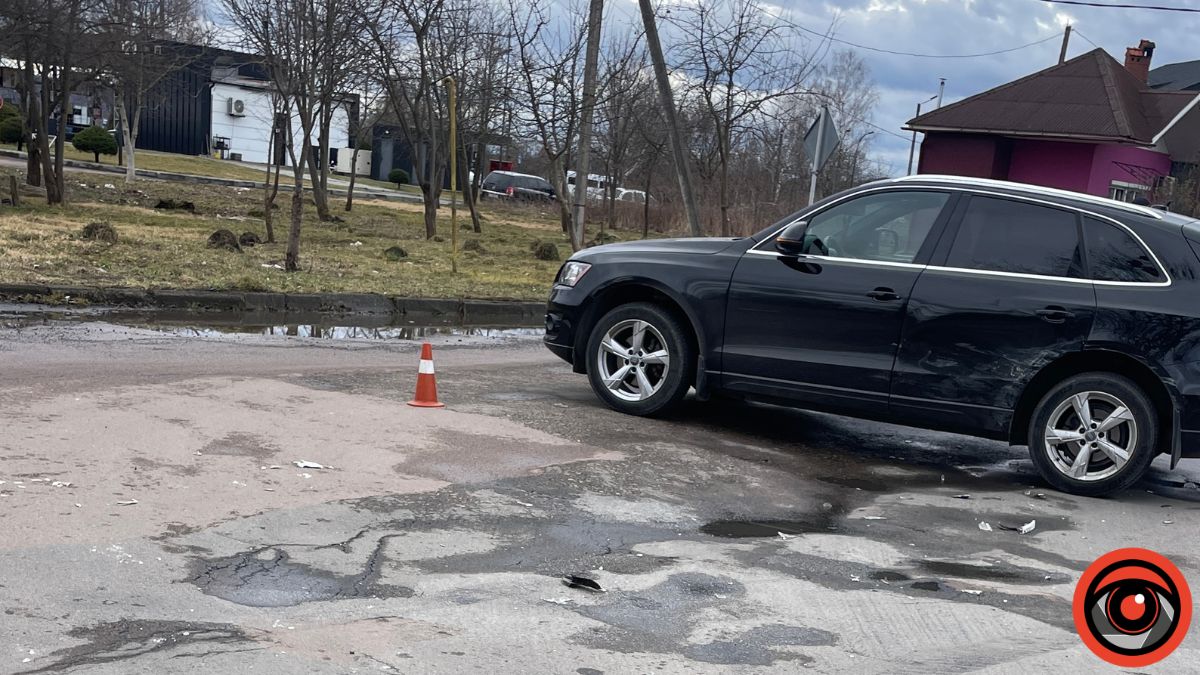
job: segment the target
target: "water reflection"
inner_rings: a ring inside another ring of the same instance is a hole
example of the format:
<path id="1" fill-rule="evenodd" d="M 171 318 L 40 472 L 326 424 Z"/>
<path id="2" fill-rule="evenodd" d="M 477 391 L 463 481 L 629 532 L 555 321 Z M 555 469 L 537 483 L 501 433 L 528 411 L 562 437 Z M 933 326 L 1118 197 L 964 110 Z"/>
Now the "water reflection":
<path id="1" fill-rule="evenodd" d="M 212 326 L 174 326 L 158 324 L 148 324 L 135 327 L 194 337 L 219 337 L 232 334 L 276 336 L 338 340 L 368 340 L 401 341 L 421 340 L 436 336 L 449 337 L 516 338 L 541 336 L 545 329 L 528 327 L 419 326 L 391 326 L 377 327 L 355 326 L 327 326 L 316 324 L 298 324 L 261 326 L 247 325 Z"/>

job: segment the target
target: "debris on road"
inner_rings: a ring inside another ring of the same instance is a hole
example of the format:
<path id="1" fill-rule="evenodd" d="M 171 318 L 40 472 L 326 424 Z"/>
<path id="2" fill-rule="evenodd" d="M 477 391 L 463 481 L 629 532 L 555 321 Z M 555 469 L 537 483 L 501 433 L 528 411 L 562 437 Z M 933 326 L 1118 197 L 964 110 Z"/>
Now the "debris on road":
<path id="1" fill-rule="evenodd" d="M 967 494 L 958 494 L 952 498 L 959 499 L 967 500 L 971 499 L 971 495 Z"/>
<path id="2" fill-rule="evenodd" d="M 795 535 L 789 535 L 782 532 L 778 532 L 778 537 L 783 540 L 787 540 L 792 538 Z"/>
<path id="3" fill-rule="evenodd" d="M 1033 531 L 1036 527 L 1036 520 L 1031 520 L 1031 521 L 1018 527 L 998 523 L 996 526 L 1003 530 L 1017 532 L 1020 534 L 1027 534 Z"/>
<path id="4" fill-rule="evenodd" d="M 66 481 L 53 481 L 51 484 L 52 487 L 72 487 L 73 483 Z"/>
<path id="5" fill-rule="evenodd" d="M 557 598 L 542 598 L 543 602 L 564 606 L 574 603 L 570 598 L 562 597 Z"/>
<path id="6" fill-rule="evenodd" d="M 131 499 L 129 500 L 119 501 L 115 504 L 123 506 L 135 505 L 139 503 L 137 499 Z"/>
<path id="7" fill-rule="evenodd" d="M 563 583 L 571 588 L 576 588 L 586 590 L 593 592 L 605 592 L 603 588 L 594 580 L 586 577 L 575 575 L 568 575 L 563 578 Z"/>
<path id="8" fill-rule="evenodd" d="M 964 589 L 960 592 L 967 594 L 974 595 L 979 596 L 977 595 L 982 595 L 983 591 L 981 590 Z"/>
<path id="9" fill-rule="evenodd" d="M 870 515 L 862 517 L 865 520 L 886 520 L 887 518 L 882 516 Z"/>
<path id="10" fill-rule="evenodd" d="M 1165 520 L 1164 519 L 1163 524 L 1168 525 L 1173 524 L 1174 521 L 1172 520 Z"/>
<path id="11" fill-rule="evenodd" d="M 988 532 L 994 531 L 992 527 L 988 522 L 984 521 L 980 521 L 978 524 L 978 528 L 983 531 Z"/>
<path id="12" fill-rule="evenodd" d="M 318 463 L 304 460 L 297 460 L 292 462 L 296 467 L 304 469 L 328 469 L 333 468 Z"/>

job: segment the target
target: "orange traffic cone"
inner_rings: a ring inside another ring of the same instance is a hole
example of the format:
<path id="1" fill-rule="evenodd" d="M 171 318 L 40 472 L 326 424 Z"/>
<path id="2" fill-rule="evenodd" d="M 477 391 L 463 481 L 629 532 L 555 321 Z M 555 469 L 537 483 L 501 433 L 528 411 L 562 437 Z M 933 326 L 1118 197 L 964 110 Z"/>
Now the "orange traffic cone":
<path id="1" fill-rule="evenodd" d="M 437 408 L 444 407 L 444 403 L 438 402 L 435 371 L 432 355 L 432 348 L 430 343 L 426 342 L 422 346 L 421 356 L 418 373 L 416 391 L 414 399 L 408 402 L 409 406 Z"/>

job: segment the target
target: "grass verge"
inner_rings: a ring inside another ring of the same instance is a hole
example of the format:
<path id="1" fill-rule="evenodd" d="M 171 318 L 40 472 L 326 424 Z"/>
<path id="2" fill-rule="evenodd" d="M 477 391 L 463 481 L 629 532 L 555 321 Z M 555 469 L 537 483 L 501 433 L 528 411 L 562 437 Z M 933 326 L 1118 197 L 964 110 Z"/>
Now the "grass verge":
<path id="1" fill-rule="evenodd" d="M 290 194 L 280 192 L 275 222 L 277 243 L 244 248 L 242 253 L 208 249 L 205 241 L 216 229 L 229 229 L 237 235 L 250 231 L 265 239 L 260 190 L 142 180 L 129 187 L 90 173 L 69 173 L 70 204 L 51 208 L 30 197 L 18 208 L 0 206 L 0 282 L 65 284 L 110 287 L 165 288 L 290 292 L 371 292 L 412 297 L 475 298 L 544 300 L 560 262 L 535 259 L 530 249 L 535 240 L 553 242 L 565 261 L 571 251 L 551 211 L 519 209 L 485 213 L 482 235 L 471 233 L 467 211 L 460 208 L 458 273 L 451 272 L 449 208 L 442 209 L 438 225 L 439 241 L 425 239 L 420 205 L 358 199 L 351 214 L 341 210 L 342 200 L 335 200 L 336 214 L 344 222 L 320 222 L 311 206 L 306 207 L 301 252 L 301 272 L 282 272 Z M 119 235 L 115 245 L 82 239 L 83 226 L 98 220 L 112 224 Z M 195 202 L 196 213 L 157 210 L 152 207 L 162 198 Z M 394 245 L 404 249 L 408 257 L 390 261 L 383 252 Z M 469 240 L 476 240 L 481 250 L 461 250 Z"/>

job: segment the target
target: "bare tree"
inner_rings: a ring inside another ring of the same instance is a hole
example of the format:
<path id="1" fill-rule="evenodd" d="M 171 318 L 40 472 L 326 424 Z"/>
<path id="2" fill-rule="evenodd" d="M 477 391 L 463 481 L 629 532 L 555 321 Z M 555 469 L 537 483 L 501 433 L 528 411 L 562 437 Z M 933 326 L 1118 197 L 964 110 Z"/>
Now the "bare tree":
<path id="1" fill-rule="evenodd" d="M 552 18 L 549 4 L 542 0 L 507 0 L 516 62 L 517 94 L 516 111 L 519 122 L 535 140 L 548 165 L 550 181 L 555 189 L 562 229 L 569 237 L 574 230 L 566 177 L 567 158 L 578 132 L 582 100 L 582 55 L 587 22 L 574 11 L 566 16 L 559 5 L 556 17 Z M 586 190 L 586 176 L 577 176 L 575 190 Z"/>
<path id="2" fill-rule="evenodd" d="M 379 61 L 379 77 L 390 109 L 410 150 L 414 176 L 422 191 L 426 239 L 436 235 L 437 218 L 447 161 L 444 151 L 447 113 L 441 82 L 447 74 L 441 57 L 450 49 L 444 43 L 448 38 L 439 24 L 446 11 L 445 0 L 375 0 L 363 13 L 366 36 Z"/>
<path id="3" fill-rule="evenodd" d="M 300 270 L 300 243 L 304 206 L 304 176 L 311 160 L 311 140 L 324 114 L 321 97 L 330 89 L 328 59 L 337 58 L 345 49 L 330 38 L 330 27 L 355 16 L 354 0 L 222 0 L 227 15 L 239 29 L 246 47 L 261 55 L 273 86 L 294 118 L 287 125 L 287 152 L 292 169 L 293 182 L 290 222 L 284 268 L 291 272 Z"/>
<path id="4" fill-rule="evenodd" d="M 806 40 L 787 24 L 780 21 L 754 0 L 700 0 L 673 13 L 672 21 L 690 38 L 679 43 L 680 66 L 690 80 L 692 102 L 710 118 L 718 157 L 718 194 L 721 216 L 721 236 L 730 236 L 730 168 L 734 144 L 749 122 L 756 116 L 770 113 L 775 102 L 795 94 L 817 64 L 806 51 Z"/>
<path id="5" fill-rule="evenodd" d="M 82 84 L 95 78 L 96 70 L 84 55 L 96 52 L 97 0 L 7 0 L 0 4 L 5 46 L 10 47 L 22 64 L 22 91 L 26 93 L 30 141 L 30 162 L 36 161 L 49 205 L 65 202 L 64 152 L 72 93 Z M 57 122 L 51 151 L 49 120 L 52 116 Z"/>
<path id="6" fill-rule="evenodd" d="M 373 128 L 383 115 L 383 110 L 379 104 L 382 97 L 382 91 L 376 88 L 371 88 L 372 83 L 368 80 L 361 83 L 362 88 L 366 89 L 368 93 L 363 97 L 356 127 L 350 135 L 350 141 L 353 145 L 350 177 L 344 211 L 348 212 L 352 210 L 361 147 L 370 140 Z"/>
<path id="7" fill-rule="evenodd" d="M 113 91 L 115 113 L 120 126 L 127 183 L 136 178 L 136 148 L 142 112 L 147 108 L 158 104 L 156 92 L 164 81 L 194 61 L 209 37 L 209 29 L 203 19 L 199 0 L 100 0 L 102 50 L 98 55 L 102 61 L 102 78 Z"/>
<path id="8" fill-rule="evenodd" d="M 661 117 L 657 112 L 658 105 L 654 98 L 654 82 L 646 71 L 646 55 L 640 44 L 642 34 L 630 32 L 608 44 L 603 77 L 604 89 L 599 108 L 601 132 L 599 145 L 605 166 L 605 200 L 607 207 L 606 221 L 611 228 L 615 221 L 617 192 L 621 182 L 625 179 L 634 143 L 639 139 L 642 124 L 648 120 Z"/>

